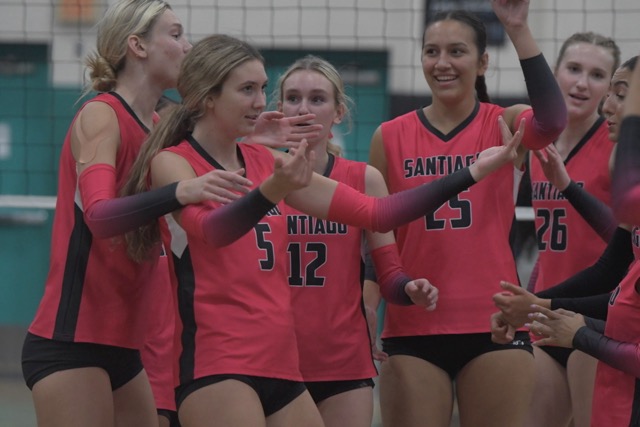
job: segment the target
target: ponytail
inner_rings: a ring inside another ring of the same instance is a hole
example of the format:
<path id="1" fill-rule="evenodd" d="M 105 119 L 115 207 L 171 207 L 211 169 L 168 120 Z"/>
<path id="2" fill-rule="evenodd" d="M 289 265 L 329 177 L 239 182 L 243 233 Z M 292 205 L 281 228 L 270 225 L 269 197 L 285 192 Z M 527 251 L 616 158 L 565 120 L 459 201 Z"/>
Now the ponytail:
<path id="1" fill-rule="evenodd" d="M 127 196 L 148 191 L 149 183 L 150 164 L 153 159 L 162 149 L 179 144 L 192 129 L 192 114 L 180 103 L 160 120 L 142 146 L 138 156 L 131 170 L 129 178 L 122 189 L 120 196 Z M 159 221 L 155 220 L 130 232 L 125 235 L 128 254 L 134 261 L 141 262 L 148 258 L 151 248 L 160 241 Z"/>
<path id="2" fill-rule="evenodd" d="M 477 97 L 479 101 L 487 103 L 491 102 L 488 94 L 485 77 L 486 76 L 482 75 L 477 77 L 475 83 L 475 88 Z"/>

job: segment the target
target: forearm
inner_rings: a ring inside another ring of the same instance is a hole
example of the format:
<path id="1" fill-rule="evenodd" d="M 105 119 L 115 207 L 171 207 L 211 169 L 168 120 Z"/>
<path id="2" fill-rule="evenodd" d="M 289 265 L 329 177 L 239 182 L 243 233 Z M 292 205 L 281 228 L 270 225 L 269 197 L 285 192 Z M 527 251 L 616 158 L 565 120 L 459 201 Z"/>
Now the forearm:
<path id="1" fill-rule="evenodd" d="M 635 377 L 640 379 L 640 349 L 638 343 L 631 343 L 616 341 L 586 326 L 579 329 L 576 333 L 573 339 L 573 347 L 582 351 L 617 369 Z"/>
<path id="2" fill-rule="evenodd" d="M 411 281 L 401 265 L 399 255 L 396 244 L 394 243 L 389 245 L 377 248 L 371 251 L 371 257 L 375 268 L 381 295 L 387 302 L 400 305 L 409 305 L 414 304 L 405 291 L 406 284 Z"/>
<path id="3" fill-rule="evenodd" d="M 100 238 L 109 238 L 129 232 L 166 214 L 181 208 L 182 206 L 176 197 L 177 182 L 157 189 L 129 196 L 117 197 L 115 184 L 116 176 L 114 167 L 106 164 L 96 164 L 84 170 L 79 178 L 79 187 L 84 213 L 85 222 L 95 237 Z"/>
<path id="4" fill-rule="evenodd" d="M 606 242 L 610 240 L 617 227 L 617 222 L 614 216 L 611 208 L 573 181 L 571 181 L 568 186 L 562 192 L 566 198 L 577 211 L 600 237 Z"/>
<path id="5" fill-rule="evenodd" d="M 606 293 L 597 295 L 585 297 L 563 298 L 554 298 L 550 300 L 550 309 L 555 310 L 560 308 L 576 312 L 595 319 L 606 320 L 609 305 L 610 295 L 609 293 Z"/>
<path id="6" fill-rule="evenodd" d="M 190 205 L 183 208 L 179 215 L 180 225 L 190 234 L 203 237 L 207 243 L 215 247 L 221 247 L 231 244 L 251 230 L 275 205 L 262 194 L 259 189 L 254 189 L 250 193 L 231 203 L 213 209 L 209 209 L 201 205 Z"/>
<path id="7" fill-rule="evenodd" d="M 523 117 L 526 121 L 524 135 L 521 144 L 530 149 L 541 149 L 554 141 L 565 128 L 567 121 L 567 109 L 561 92 L 556 80 L 543 55 L 540 54 L 520 61 L 532 110 L 526 111 L 519 115 L 514 127 L 515 128 Z"/>
<path id="8" fill-rule="evenodd" d="M 374 310 L 377 310 L 380 304 L 382 297 L 380 293 L 380 288 L 377 282 L 365 278 L 363 286 L 363 299 L 365 306 L 370 308 Z"/>
<path id="9" fill-rule="evenodd" d="M 374 198 L 363 195 L 350 187 L 343 184 L 337 186 L 332 198 L 327 216 L 330 220 L 342 223 L 360 226 L 373 231 L 387 232 L 434 211 L 458 193 L 465 190 L 475 183 L 468 168 L 463 168 L 438 180 L 396 193 L 383 198 Z"/>
<path id="10" fill-rule="evenodd" d="M 546 298 L 579 297 L 598 295 L 610 292 L 617 286 L 624 276 L 634 257 L 631 242 L 631 236 L 630 231 L 618 226 L 604 252 L 597 262 L 554 287 L 536 293 L 537 297 Z"/>

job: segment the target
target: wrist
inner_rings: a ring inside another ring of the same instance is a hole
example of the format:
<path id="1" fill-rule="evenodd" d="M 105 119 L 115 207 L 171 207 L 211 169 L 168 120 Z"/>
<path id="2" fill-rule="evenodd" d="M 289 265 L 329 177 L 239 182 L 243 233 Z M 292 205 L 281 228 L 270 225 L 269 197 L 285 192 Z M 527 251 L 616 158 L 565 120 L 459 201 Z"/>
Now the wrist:
<path id="1" fill-rule="evenodd" d="M 182 207 L 186 206 L 190 202 L 189 197 L 189 192 L 188 188 L 189 184 L 189 180 L 178 181 L 178 182 L 174 183 L 175 189 L 174 196 L 176 200 Z"/>
<path id="2" fill-rule="evenodd" d="M 563 192 L 568 189 L 572 182 L 570 178 L 566 177 L 567 178 L 561 179 L 557 184 L 554 184 L 559 191 Z"/>
<path id="3" fill-rule="evenodd" d="M 533 302 L 534 304 L 547 309 L 552 309 L 551 306 L 551 300 L 549 299 L 545 299 L 537 297 L 535 297 Z"/>
<path id="4" fill-rule="evenodd" d="M 486 175 L 483 171 L 481 166 L 478 163 L 478 161 L 477 161 L 469 166 L 469 171 L 472 178 L 476 183 L 480 181 Z"/>
<path id="5" fill-rule="evenodd" d="M 290 192 L 291 190 L 287 189 L 286 186 L 279 185 L 275 177 L 272 175 L 265 180 L 259 187 L 260 192 L 266 199 L 275 204 L 276 204 L 286 197 Z"/>

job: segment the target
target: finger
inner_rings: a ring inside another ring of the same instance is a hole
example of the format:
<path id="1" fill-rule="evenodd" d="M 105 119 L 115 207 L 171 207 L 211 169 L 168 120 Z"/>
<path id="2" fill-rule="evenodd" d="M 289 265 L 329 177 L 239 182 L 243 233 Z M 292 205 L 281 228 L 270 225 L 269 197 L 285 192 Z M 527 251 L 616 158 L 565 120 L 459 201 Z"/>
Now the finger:
<path id="1" fill-rule="evenodd" d="M 558 309 L 557 309 L 553 312 L 559 315 L 567 316 L 572 317 L 576 315 L 576 313 L 572 311 L 560 308 Z"/>
<path id="2" fill-rule="evenodd" d="M 532 314 L 539 313 L 540 313 L 548 318 L 553 318 L 551 319 L 559 318 L 559 316 L 551 310 L 541 306 L 532 303 L 531 308 L 533 312 Z"/>
<path id="3" fill-rule="evenodd" d="M 520 133 L 521 136 L 524 135 L 525 127 L 526 123 L 526 119 L 522 118 L 519 124 L 517 132 Z"/>
<path id="4" fill-rule="evenodd" d="M 291 130 L 291 134 L 295 135 L 296 134 L 303 134 L 313 132 L 318 132 L 322 130 L 324 125 L 320 124 L 300 124 L 298 125 L 294 125 L 292 129 Z"/>
<path id="5" fill-rule="evenodd" d="M 234 201 L 223 197 L 215 196 L 217 195 L 212 195 L 210 199 L 210 200 L 218 203 L 222 205 L 225 205 L 230 203 Z"/>
<path id="6" fill-rule="evenodd" d="M 316 116 L 317 115 L 310 113 L 302 115 L 288 117 L 287 119 L 291 125 L 295 125 L 305 123 L 313 120 Z"/>
<path id="7" fill-rule="evenodd" d="M 537 346 L 543 346 L 554 345 L 555 343 L 553 339 L 549 337 L 544 337 L 537 339 L 538 340 L 532 342 L 532 345 Z"/>
<path id="8" fill-rule="evenodd" d="M 521 119 L 518 129 L 515 133 L 512 138 L 509 142 L 507 146 L 511 149 L 517 149 L 521 142 L 524 134 L 525 119 Z"/>
<path id="9" fill-rule="evenodd" d="M 504 141 L 510 141 L 513 136 L 510 130 L 503 117 L 499 115 L 498 119 L 499 127 L 502 135 L 503 143 L 504 145 Z"/>
<path id="10" fill-rule="evenodd" d="M 225 177 L 228 183 L 235 187 L 243 187 L 245 188 L 253 186 L 253 182 L 250 180 L 242 176 L 232 174 Z"/>
<path id="11" fill-rule="evenodd" d="M 278 111 L 266 111 L 262 113 L 261 113 L 260 117 L 263 119 L 268 120 L 273 120 L 285 117 L 283 113 Z"/>
<path id="12" fill-rule="evenodd" d="M 296 143 L 303 139 L 313 139 L 317 138 L 320 134 L 320 132 L 312 129 L 306 130 L 300 130 L 297 126 L 287 137 L 287 142 L 283 145 L 287 146 L 289 142 Z"/>
<path id="13" fill-rule="evenodd" d="M 243 196 L 241 195 L 218 187 L 211 190 L 209 190 L 209 194 L 213 197 L 217 197 L 220 198 L 225 199 L 228 201 L 227 202 L 235 200 Z"/>
<path id="14" fill-rule="evenodd" d="M 554 144 L 550 144 L 545 147 L 546 151 L 550 153 L 550 154 L 559 155 L 559 152 Z"/>
<path id="15" fill-rule="evenodd" d="M 549 319 L 548 317 L 541 313 L 535 312 L 537 313 L 529 313 L 528 316 L 533 322 L 531 322 L 539 328 L 546 324 L 546 323 Z"/>
<path id="16" fill-rule="evenodd" d="M 509 341 L 513 341 L 515 338 L 515 336 L 516 328 L 509 324 L 507 326 L 507 331 L 505 335 L 505 336 Z"/>
<path id="17" fill-rule="evenodd" d="M 504 281 L 500 281 L 500 286 L 507 291 L 508 291 L 514 294 L 521 295 L 525 294 L 526 292 L 527 291 L 520 286 Z"/>
<path id="18" fill-rule="evenodd" d="M 544 165 L 548 163 L 548 160 L 543 150 L 533 150 L 533 152 L 536 157 L 540 162 L 540 163 Z"/>

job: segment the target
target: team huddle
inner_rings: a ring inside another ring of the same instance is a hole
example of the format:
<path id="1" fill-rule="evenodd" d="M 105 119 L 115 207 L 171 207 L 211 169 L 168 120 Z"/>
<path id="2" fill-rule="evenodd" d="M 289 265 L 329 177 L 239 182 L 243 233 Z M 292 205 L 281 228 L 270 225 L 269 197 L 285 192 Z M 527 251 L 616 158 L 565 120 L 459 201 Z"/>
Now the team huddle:
<path id="1" fill-rule="evenodd" d="M 332 126 L 350 121 L 352 104 L 338 69 L 320 56 L 306 55 L 292 63 L 276 81 L 272 108 L 267 104 L 265 60 L 257 48 L 233 36 L 212 34 L 191 45 L 172 7 L 163 0 L 118 0 L 109 7 L 99 24 L 96 50 L 85 60 L 91 82 L 85 93 L 96 92 L 76 113 L 62 147 L 50 266 L 43 297 L 24 341 L 22 364 L 25 381 L 31 390 L 39 426 L 196 426 L 370 427 L 373 421 L 374 387 L 379 387 L 379 406 L 384 427 L 450 426 L 456 402 L 461 427 L 640 426 L 640 402 L 635 389 L 640 373 L 640 272 L 638 234 L 640 215 L 640 72 L 636 57 L 623 61 L 613 39 L 591 32 L 575 33 L 564 41 L 553 68 L 545 60 L 528 26 L 528 0 L 491 0 L 492 8 L 517 52 L 530 103 L 505 106 L 492 103 L 484 80 L 489 63 L 486 28 L 478 16 L 462 10 L 438 13 L 425 26 L 420 54 L 424 76 L 432 97 L 428 105 L 381 123 L 372 136 L 368 163 L 346 159 L 333 140 Z M 529 283 L 520 283 L 510 239 L 523 174 L 530 174 L 539 255 Z M 175 87 L 181 99 L 173 102 L 162 94 Z M 380 338 L 377 314 L 385 301 Z"/>

